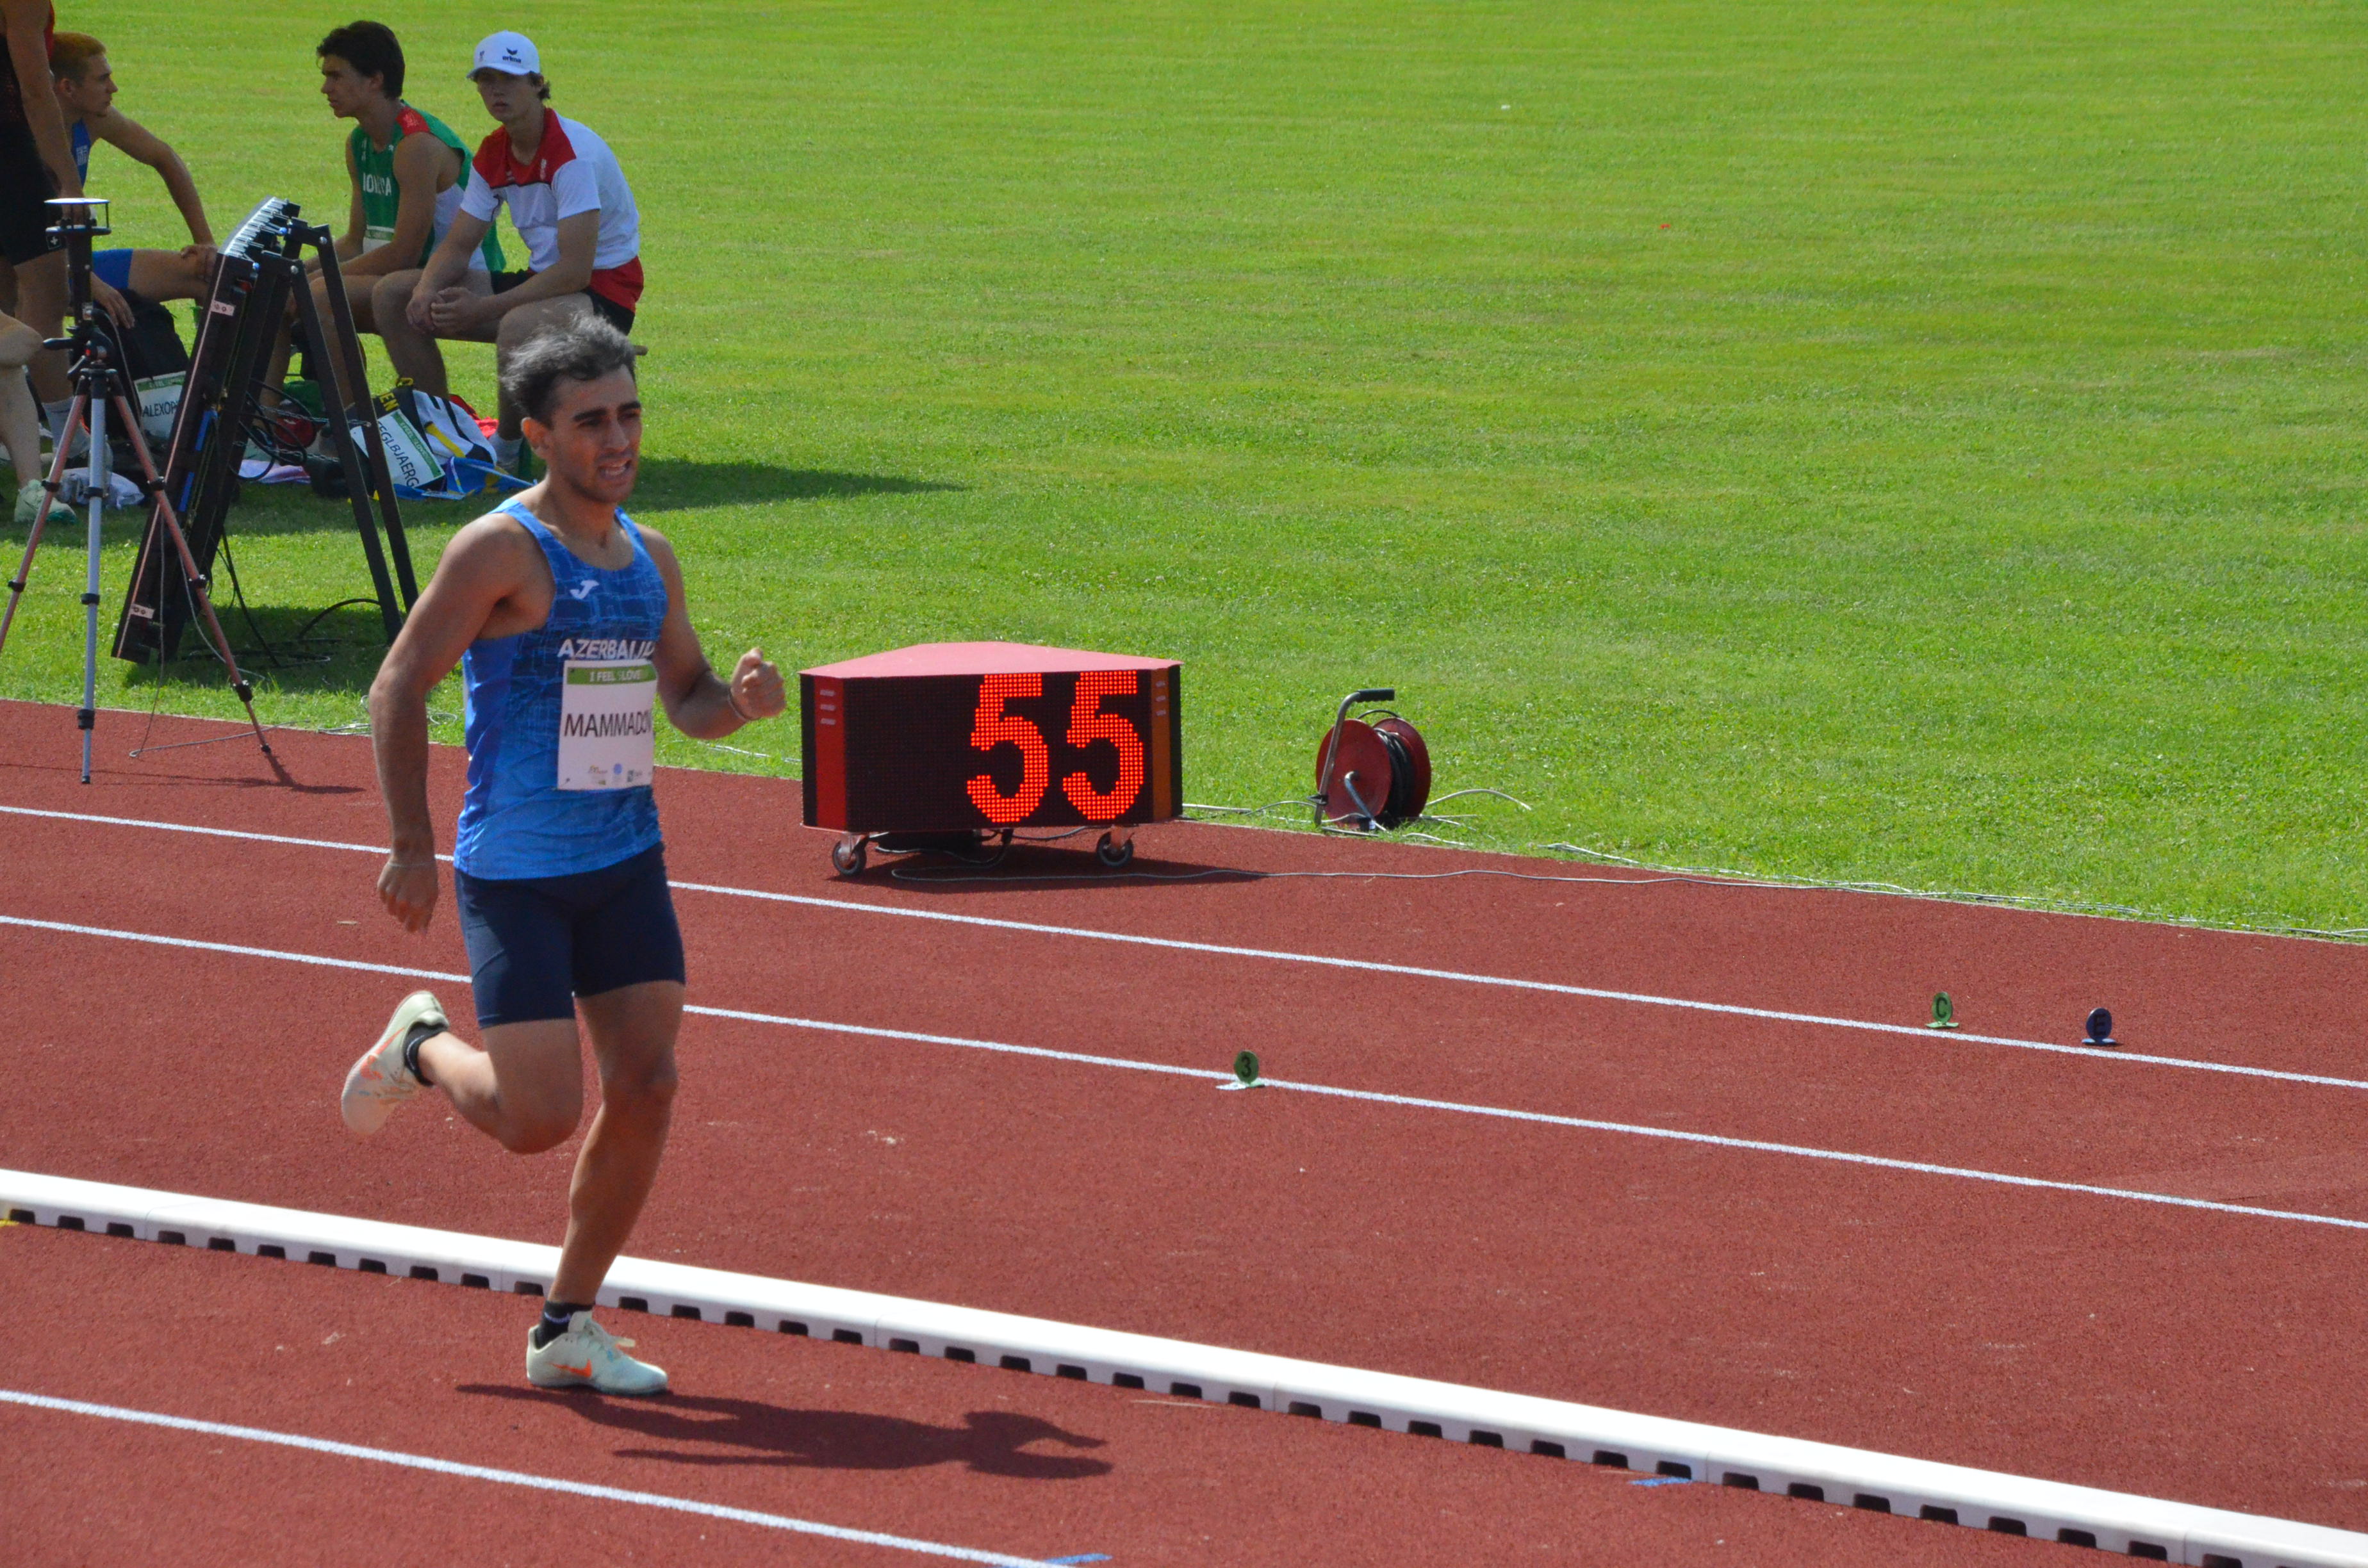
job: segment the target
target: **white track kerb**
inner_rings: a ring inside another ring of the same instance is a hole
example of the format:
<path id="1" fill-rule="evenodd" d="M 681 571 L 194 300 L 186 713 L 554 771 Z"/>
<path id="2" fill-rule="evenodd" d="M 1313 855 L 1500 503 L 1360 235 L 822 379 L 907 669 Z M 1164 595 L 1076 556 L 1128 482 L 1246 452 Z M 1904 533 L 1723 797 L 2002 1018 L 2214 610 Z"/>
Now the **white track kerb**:
<path id="1" fill-rule="evenodd" d="M 620 1257 L 599 1294 L 600 1304 L 1160 1392 L 1802 1497 L 2209 1568 L 2368 1568 L 2368 1535 L 1958 1466 L 1562 1402 L 1007 1314 L 647 1260 Z M 0 1207 L 12 1221 L 534 1295 L 548 1288 L 558 1253 L 549 1246 L 0 1169 Z"/>

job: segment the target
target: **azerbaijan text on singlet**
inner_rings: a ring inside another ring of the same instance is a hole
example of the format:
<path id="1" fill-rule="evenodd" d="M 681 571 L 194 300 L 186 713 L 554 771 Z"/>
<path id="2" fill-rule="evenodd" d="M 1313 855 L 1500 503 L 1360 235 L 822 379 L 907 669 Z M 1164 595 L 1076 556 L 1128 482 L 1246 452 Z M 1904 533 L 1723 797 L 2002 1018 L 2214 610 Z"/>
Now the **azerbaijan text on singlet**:
<path id="1" fill-rule="evenodd" d="M 620 510 L 617 522 L 634 549 L 632 562 L 613 571 L 592 566 L 573 554 L 549 528 L 513 499 L 497 509 L 523 525 L 543 551 L 555 584 L 551 614 L 541 629 L 473 643 L 463 657 L 468 773 L 454 853 L 455 867 L 483 880 L 519 880 L 575 874 L 616 864 L 659 844 L 661 836 L 652 787 L 656 678 L 654 657 L 668 602 L 666 587 L 635 526 Z"/>

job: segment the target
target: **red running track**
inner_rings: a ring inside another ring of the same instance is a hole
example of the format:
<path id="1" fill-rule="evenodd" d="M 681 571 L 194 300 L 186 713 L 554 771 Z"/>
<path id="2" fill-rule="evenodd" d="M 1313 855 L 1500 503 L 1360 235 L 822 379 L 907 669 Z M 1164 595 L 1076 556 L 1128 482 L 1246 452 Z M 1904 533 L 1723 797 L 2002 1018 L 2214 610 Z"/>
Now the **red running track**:
<path id="1" fill-rule="evenodd" d="M 2308 1396 L 2351 1366 L 2361 1231 L 1275 1091 L 1227 1096 L 1189 1078 L 701 1018 L 687 1028 L 677 1142 L 635 1252 L 1514 1389 L 2359 1528 L 2368 1521 L 2342 1403 Z M 2368 1176 L 2352 1133 L 2366 1091 L 1106 942 L 683 892 L 695 1003 L 1219 1070 L 1246 1044 L 1280 1077 L 2360 1218 Z M 780 783 L 669 773 L 662 790 L 677 880 L 1912 1023 L 1945 984 L 1973 1029 L 2069 1040 L 2091 1001 L 2112 1002 L 2132 1051 L 2294 1071 L 2357 1073 L 2341 1017 L 2362 958 L 2351 948 L 1884 899 L 1614 880 L 1269 881 L 837 884 Z M 336 1079 L 404 982 L 381 976 L 19 929 L 0 932 L 0 962 L 59 977 L 52 1002 L 1 1049 L 18 1091 L 0 1110 L 5 1164 L 69 1175 L 527 1237 L 555 1235 L 564 1162 L 512 1160 L 428 1110 L 356 1147 L 335 1122 Z M 18 816 L 2 914 L 454 971 L 466 968 L 450 926 L 407 939 L 376 910 L 366 856 Z M 71 783 L 71 729 L 55 710 L 0 708 L 0 803 L 370 843 L 383 835 L 362 741 L 281 736 L 293 786 L 272 785 L 237 742 L 118 765 L 88 790 Z M 1530 862 L 1181 824 L 1144 835 L 1145 869 L 1566 871 Z M 237 1074 L 153 1072 L 154 1043 L 192 1037 L 240 1051 Z M 116 756 L 139 720 L 107 715 L 101 735 Z M 449 821 L 458 758 L 440 756 L 439 800 Z M 1071 869 L 1079 858 L 1042 851 L 1024 869 Z"/>
<path id="2" fill-rule="evenodd" d="M 1141 1565 L 1468 1564 L 1472 1562 L 1791 1564 L 1884 1568 L 1906 1558 L 1956 1568 L 2054 1562 L 2059 1547 L 1700 1485 L 1639 1486 L 1624 1472 L 916 1358 L 667 1320 L 630 1320 L 646 1349 L 671 1366 L 679 1390 L 655 1403 L 538 1393 L 517 1375 L 526 1321 L 517 1301 L 455 1289 L 20 1227 L 0 1228 L 0 1272 L 9 1280 L 6 1386 L 72 1391 L 74 1397 L 1030 1557 L 1106 1556 L 1115 1568 Z M 930 1559 L 614 1502 L 569 1497 L 223 1438 L 0 1403 L 0 1448 L 9 1454 L 9 1563 L 267 1563 L 572 1565 L 632 1562 L 878 1565 Z"/>

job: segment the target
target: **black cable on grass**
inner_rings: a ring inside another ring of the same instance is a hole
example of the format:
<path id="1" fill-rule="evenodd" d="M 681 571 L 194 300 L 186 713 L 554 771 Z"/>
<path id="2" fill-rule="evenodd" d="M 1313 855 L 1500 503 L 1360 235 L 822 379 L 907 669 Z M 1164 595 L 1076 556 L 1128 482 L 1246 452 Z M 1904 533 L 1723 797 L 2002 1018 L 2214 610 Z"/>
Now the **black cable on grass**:
<path id="1" fill-rule="evenodd" d="M 336 602 L 317 613 L 294 634 L 291 642 L 302 642 L 309 639 L 314 627 L 336 611 L 352 606 L 367 606 L 374 608 L 379 604 L 374 597 L 356 597 Z M 234 588 L 235 576 L 233 570 Z"/>
<path id="2" fill-rule="evenodd" d="M 153 747 L 150 743 L 155 720 L 160 714 L 166 660 L 163 651 L 160 616 L 160 632 L 152 683 L 152 702 L 140 744 L 130 750 L 129 756 L 137 757 L 152 752 L 206 745 L 239 737 L 239 731 L 199 740 Z M 209 658 L 228 670 L 221 651 L 215 648 L 210 636 L 205 635 L 194 583 L 185 572 L 180 582 L 186 614 L 185 625 L 199 629 L 199 642 Z M 230 562 L 227 533 L 222 542 L 225 562 Z M 247 619 L 251 630 L 256 630 L 259 642 L 263 637 L 249 613 Z M 230 562 L 235 594 L 237 590 L 234 562 Z M 243 614 L 245 610 L 243 594 L 236 595 Z"/>
<path id="3" fill-rule="evenodd" d="M 235 565 L 229 530 L 225 528 L 219 541 L 219 548 L 233 584 L 234 600 L 244 619 L 268 659 L 277 667 L 279 663 L 278 654 L 256 620 L 245 597 Z M 183 583 L 184 597 L 190 614 L 195 615 L 197 607 L 186 574 Z"/>

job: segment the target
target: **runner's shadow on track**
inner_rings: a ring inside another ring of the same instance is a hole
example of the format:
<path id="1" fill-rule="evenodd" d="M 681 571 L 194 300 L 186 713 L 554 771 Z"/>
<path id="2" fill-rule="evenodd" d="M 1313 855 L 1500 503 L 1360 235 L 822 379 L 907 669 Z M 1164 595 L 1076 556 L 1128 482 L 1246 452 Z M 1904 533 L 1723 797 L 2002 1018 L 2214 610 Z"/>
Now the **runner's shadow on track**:
<path id="1" fill-rule="evenodd" d="M 1099 1449 L 1104 1440 L 1071 1433 L 1041 1418 L 1012 1412 L 971 1412 L 961 1427 L 939 1426 L 899 1417 L 854 1412 L 788 1408 L 748 1400 L 675 1393 L 655 1402 L 606 1399 L 584 1390 L 548 1393 L 507 1385 L 461 1385 L 459 1393 L 539 1403 L 562 1401 L 588 1421 L 649 1440 L 741 1450 L 719 1453 L 683 1449 L 632 1447 L 616 1449 L 618 1457 L 706 1466 L 763 1465 L 887 1471 L 960 1462 L 974 1472 L 1027 1480 L 1059 1481 L 1086 1479 L 1109 1473 L 1114 1466 L 1096 1458 L 1026 1451 L 1030 1444 L 1051 1442 L 1075 1449 Z"/>

